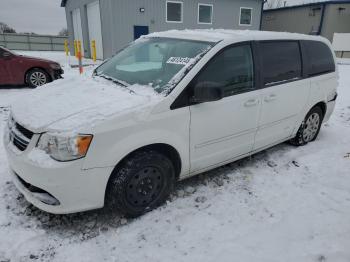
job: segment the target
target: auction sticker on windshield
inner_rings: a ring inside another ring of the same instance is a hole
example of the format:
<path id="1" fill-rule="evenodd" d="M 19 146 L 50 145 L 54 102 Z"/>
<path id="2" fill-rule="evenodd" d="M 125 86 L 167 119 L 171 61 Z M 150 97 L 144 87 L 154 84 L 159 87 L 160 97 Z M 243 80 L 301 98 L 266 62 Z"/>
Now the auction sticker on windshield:
<path id="1" fill-rule="evenodd" d="M 189 63 L 191 59 L 192 58 L 184 57 L 171 57 L 167 60 L 167 64 L 172 64 L 185 65 Z"/>

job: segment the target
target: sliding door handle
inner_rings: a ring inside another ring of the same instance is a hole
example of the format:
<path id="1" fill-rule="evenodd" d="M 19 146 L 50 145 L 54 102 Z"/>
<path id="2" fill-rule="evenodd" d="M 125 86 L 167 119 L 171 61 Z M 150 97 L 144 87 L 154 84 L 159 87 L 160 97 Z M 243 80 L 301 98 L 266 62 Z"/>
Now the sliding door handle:
<path id="1" fill-rule="evenodd" d="M 273 101 L 277 99 L 277 96 L 275 94 L 271 94 L 271 95 L 265 97 L 264 100 L 265 102 L 269 102 Z"/>

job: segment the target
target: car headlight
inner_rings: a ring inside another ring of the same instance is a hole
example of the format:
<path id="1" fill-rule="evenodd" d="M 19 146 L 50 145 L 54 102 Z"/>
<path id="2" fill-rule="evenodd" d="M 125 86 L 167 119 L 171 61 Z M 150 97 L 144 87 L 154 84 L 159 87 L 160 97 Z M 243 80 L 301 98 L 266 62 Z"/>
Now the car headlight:
<path id="1" fill-rule="evenodd" d="M 54 159 L 58 161 L 69 161 L 74 160 L 85 157 L 86 155 L 93 137 L 92 135 L 73 135 L 75 136 L 54 135 L 47 133 L 41 134 L 41 136 L 37 145 L 38 148 L 44 151 L 48 154 Z"/>
<path id="2" fill-rule="evenodd" d="M 58 64 L 50 64 L 50 67 L 55 70 L 57 70 L 61 69 L 61 66 Z"/>

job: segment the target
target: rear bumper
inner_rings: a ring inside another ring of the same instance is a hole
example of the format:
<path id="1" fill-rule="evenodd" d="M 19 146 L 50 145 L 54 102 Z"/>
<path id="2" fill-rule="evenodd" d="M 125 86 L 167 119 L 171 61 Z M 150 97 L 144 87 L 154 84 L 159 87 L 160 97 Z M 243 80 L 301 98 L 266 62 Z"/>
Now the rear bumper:
<path id="1" fill-rule="evenodd" d="M 336 102 L 338 95 L 339 94 L 335 94 L 334 98 L 333 98 L 327 102 L 327 110 L 325 115 L 324 118 L 323 122 L 327 122 L 330 118 L 335 108 Z"/>

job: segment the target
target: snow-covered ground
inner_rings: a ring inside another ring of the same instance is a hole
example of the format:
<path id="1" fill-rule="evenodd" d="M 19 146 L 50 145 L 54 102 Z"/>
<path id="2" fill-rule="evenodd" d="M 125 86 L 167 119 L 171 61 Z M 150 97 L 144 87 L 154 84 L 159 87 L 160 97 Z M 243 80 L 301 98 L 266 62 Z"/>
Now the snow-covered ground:
<path id="1" fill-rule="evenodd" d="M 137 219 L 127 220 L 106 209 L 70 215 L 51 215 L 41 211 L 27 203 L 17 191 L 10 180 L 2 142 L 0 142 L 0 261 L 92 261 L 153 261 L 193 261 L 286 262 L 291 261 L 350 262 L 350 74 L 350 65 L 340 65 L 340 77 L 339 96 L 335 112 L 328 124 L 324 125 L 317 140 L 303 147 L 296 147 L 286 144 L 282 144 L 251 157 L 212 171 L 180 183 L 175 193 L 166 205 Z M 0 137 L 8 114 L 7 106 L 20 94 L 26 93 L 30 95 L 31 89 L 13 89 L 0 89 Z M 79 74 L 73 69 L 65 68 L 67 74 Z"/>

